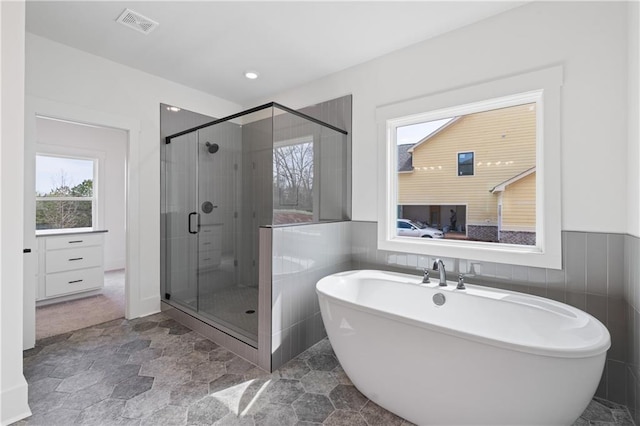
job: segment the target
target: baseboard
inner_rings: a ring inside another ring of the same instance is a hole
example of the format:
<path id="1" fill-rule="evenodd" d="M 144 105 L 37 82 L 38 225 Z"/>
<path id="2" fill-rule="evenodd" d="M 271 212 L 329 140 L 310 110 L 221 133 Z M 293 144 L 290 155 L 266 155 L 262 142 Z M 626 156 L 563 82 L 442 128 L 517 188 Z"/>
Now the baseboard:
<path id="1" fill-rule="evenodd" d="M 120 259 L 110 260 L 105 260 L 104 268 L 105 272 L 113 271 L 117 270 L 121 270 L 125 269 L 126 261 L 125 257 Z"/>
<path id="2" fill-rule="evenodd" d="M 0 423 L 3 426 L 11 424 L 28 417 L 32 414 L 28 405 L 28 386 L 25 379 L 21 378 L 21 383 L 9 389 L 3 390 L 0 395 L 1 400 L 0 405 L 2 408 Z"/>
<path id="3" fill-rule="evenodd" d="M 134 300 L 130 300 L 130 311 L 128 312 L 127 319 L 131 319 L 150 315 L 156 313 L 160 312 L 160 299 L 159 295 L 152 297 L 138 300 L 136 304 Z"/>

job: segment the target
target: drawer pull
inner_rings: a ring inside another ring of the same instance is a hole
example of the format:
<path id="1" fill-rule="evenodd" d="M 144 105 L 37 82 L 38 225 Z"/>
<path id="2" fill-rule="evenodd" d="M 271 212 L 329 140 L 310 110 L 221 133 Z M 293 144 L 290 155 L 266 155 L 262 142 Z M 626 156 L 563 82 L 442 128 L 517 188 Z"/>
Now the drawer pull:
<path id="1" fill-rule="evenodd" d="M 208 261 L 212 259 L 210 258 L 207 258 L 203 259 L 203 261 Z"/>
<path id="2" fill-rule="evenodd" d="M 75 261 L 84 259 L 81 257 L 77 257 L 79 258 L 73 258 L 67 259 L 70 261 Z"/>
<path id="3" fill-rule="evenodd" d="M 81 279 L 77 280 L 75 280 L 67 282 L 70 284 L 82 282 L 84 281 Z"/>
<path id="4" fill-rule="evenodd" d="M 84 241 L 82 240 L 73 240 L 75 241 L 70 241 L 67 243 L 72 244 L 77 243 L 81 243 Z"/>

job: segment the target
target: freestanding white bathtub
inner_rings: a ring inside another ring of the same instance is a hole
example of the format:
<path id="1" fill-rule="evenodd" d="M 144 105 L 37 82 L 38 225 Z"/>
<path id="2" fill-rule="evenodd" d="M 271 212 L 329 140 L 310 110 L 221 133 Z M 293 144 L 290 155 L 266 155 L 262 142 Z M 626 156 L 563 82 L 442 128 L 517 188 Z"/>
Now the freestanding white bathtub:
<path id="1" fill-rule="evenodd" d="M 520 293 L 466 284 L 467 290 L 455 290 L 455 283 L 441 288 L 437 283 L 421 284 L 421 277 L 399 273 L 365 270 L 339 273 L 321 279 L 316 286 L 323 320 L 332 346 L 343 368 L 356 387 L 373 402 L 419 425 L 570 425 L 579 417 L 593 396 L 600 380 L 610 339 L 607 329 L 589 314 L 559 302 Z M 432 298 L 439 293 L 446 298 L 444 304 L 437 306 Z"/>

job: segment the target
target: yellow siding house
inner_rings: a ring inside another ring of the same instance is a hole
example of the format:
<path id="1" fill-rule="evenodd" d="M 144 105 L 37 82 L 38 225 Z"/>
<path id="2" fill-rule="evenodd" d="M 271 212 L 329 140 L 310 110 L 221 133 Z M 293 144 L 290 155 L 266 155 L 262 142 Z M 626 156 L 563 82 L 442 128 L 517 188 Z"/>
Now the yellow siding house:
<path id="1" fill-rule="evenodd" d="M 536 116 L 535 104 L 526 104 L 455 117 L 411 147 L 399 145 L 398 203 L 402 212 L 411 212 L 411 219 L 425 221 L 444 228 L 452 225 L 449 214 L 453 209 L 457 214 L 456 230 L 465 232 L 469 239 L 520 244 L 535 244 L 535 208 Z M 421 217 L 414 217 L 419 212 L 423 212 Z"/>

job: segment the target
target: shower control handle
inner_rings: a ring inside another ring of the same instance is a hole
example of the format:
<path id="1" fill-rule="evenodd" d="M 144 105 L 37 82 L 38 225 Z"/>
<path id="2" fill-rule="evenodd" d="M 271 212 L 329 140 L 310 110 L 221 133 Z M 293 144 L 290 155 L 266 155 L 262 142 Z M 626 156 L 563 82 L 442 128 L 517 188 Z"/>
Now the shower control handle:
<path id="1" fill-rule="evenodd" d="M 191 234 L 197 234 L 199 229 L 199 214 L 196 212 L 190 212 L 188 216 L 188 232 Z M 197 226 L 195 231 L 192 230 L 192 216 L 196 215 L 194 216 L 196 216 L 198 220 L 197 222 Z"/>

